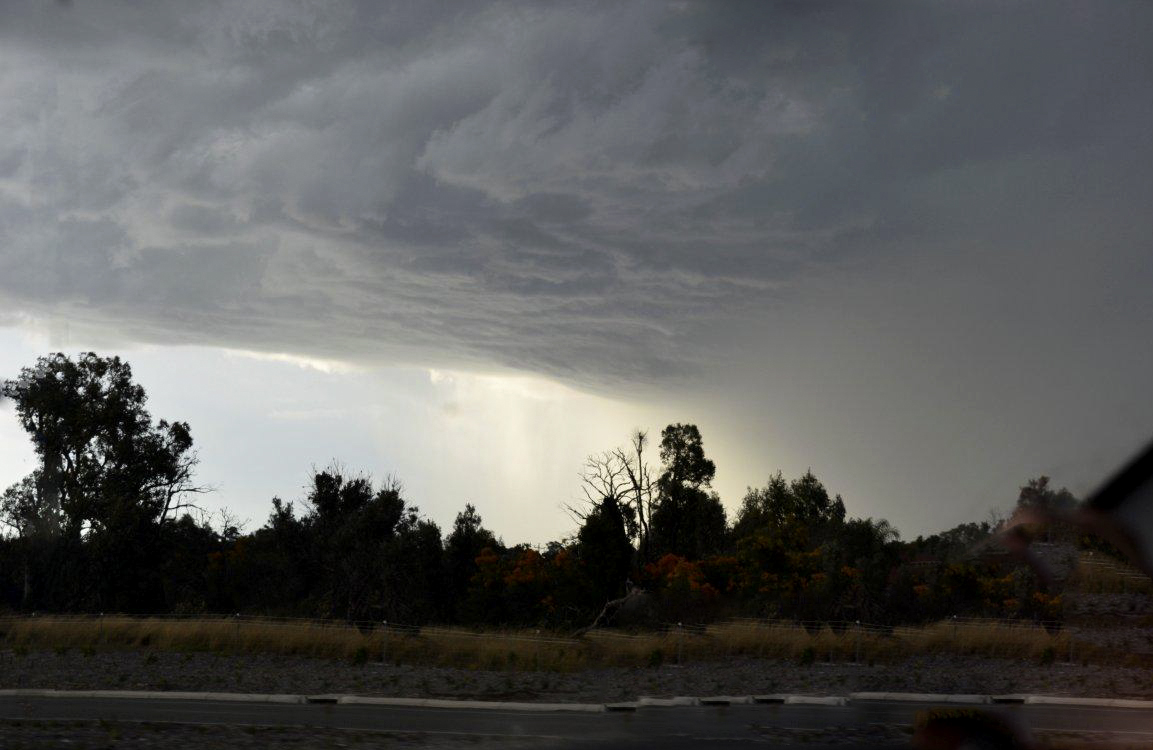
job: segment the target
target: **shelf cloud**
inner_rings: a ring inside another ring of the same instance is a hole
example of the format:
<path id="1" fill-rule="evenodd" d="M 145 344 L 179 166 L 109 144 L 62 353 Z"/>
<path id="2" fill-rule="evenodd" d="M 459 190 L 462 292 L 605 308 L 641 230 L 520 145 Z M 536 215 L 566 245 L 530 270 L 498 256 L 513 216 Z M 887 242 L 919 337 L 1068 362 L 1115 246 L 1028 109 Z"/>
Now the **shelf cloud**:
<path id="1" fill-rule="evenodd" d="M 781 3 L 475 4 L 436 7 L 407 3 L 72 3 L 6 3 L 1 34 L 0 290 L 5 308 L 43 314 L 63 309 L 153 341 L 214 343 L 357 360 L 489 365 L 528 370 L 586 384 L 689 376 L 720 353 L 702 333 L 711 326 L 761 316 L 808 276 L 913 243 L 927 251 L 1001 230 L 1002 222 L 1042 221 L 1076 207 L 1105 219 L 1150 189 L 1139 155 L 1150 155 L 1148 7 L 1030 6 L 893 8 Z M 1092 178 L 1102 162 L 1132 164 L 1106 181 Z M 1029 207 L 1006 217 L 1006 204 Z"/>

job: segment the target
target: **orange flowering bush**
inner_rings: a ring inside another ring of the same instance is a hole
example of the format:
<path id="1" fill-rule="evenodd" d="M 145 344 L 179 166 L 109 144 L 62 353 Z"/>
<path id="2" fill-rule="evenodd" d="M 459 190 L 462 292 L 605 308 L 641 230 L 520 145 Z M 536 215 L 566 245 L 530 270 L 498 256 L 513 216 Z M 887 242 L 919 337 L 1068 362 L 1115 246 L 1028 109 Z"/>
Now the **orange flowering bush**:
<path id="1" fill-rule="evenodd" d="M 721 597 L 718 589 L 709 582 L 700 564 L 670 553 L 644 567 L 645 578 L 658 597 L 658 605 L 662 616 L 671 621 L 697 621 L 709 619 L 714 616 Z"/>

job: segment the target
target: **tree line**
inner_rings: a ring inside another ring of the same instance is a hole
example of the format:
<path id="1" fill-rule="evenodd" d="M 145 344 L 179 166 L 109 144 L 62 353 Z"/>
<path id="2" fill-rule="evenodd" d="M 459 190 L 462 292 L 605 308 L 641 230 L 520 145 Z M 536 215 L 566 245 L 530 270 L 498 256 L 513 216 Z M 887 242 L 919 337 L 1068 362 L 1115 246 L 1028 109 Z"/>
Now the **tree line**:
<path id="1" fill-rule="evenodd" d="M 249 533 L 227 520 L 214 526 L 197 508 L 196 455 L 188 423 L 151 419 L 144 390 L 125 361 L 88 352 L 74 358 L 58 353 L 42 357 L 0 388 L 33 442 L 39 466 L 0 498 L 0 610 L 26 612 L 239 613 L 412 623 L 443 623 L 571 629 L 593 622 L 623 625 L 702 621 L 732 615 L 839 621 L 916 622 L 959 614 L 1045 618 L 1059 615 L 1060 596 L 1041 589 L 1028 571 L 979 551 L 994 533 L 994 521 L 968 523 L 935 535 L 904 542 L 889 521 L 849 517 L 842 497 L 830 493 L 811 470 L 791 480 L 778 471 L 761 488 L 750 488 L 731 521 L 711 483 L 717 471 L 696 425 L 675 423 L 662 429 L 653 466 L 649 435 L 635 431 L 627 444 L 589 457 L 581 475 L 584 498 L 568 507 L 579 527 L 574 536 L 540 546 L 508 545 L 484 524 L 478 509 L 467 503 L 447 533 L 408 502 L 397 478 L 377 482 L 334 465 L 313 472 L 302 498 L 272 498 L 268 520 Z M 1042 477 L 1023 486 L 1018 504 L 1070 505 L 1077 500 Z"/>

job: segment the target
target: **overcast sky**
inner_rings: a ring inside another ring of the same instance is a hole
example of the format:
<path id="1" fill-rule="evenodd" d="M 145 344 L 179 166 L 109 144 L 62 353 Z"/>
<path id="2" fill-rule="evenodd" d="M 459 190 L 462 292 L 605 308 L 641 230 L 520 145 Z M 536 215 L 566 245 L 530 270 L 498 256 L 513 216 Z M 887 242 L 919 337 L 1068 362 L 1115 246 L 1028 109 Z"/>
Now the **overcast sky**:
<path id="1" fill-rule="evenodd" d="M 130 2 L 0 0 L 0 376 L 9 377 L 47 351 L 90 348 L 129 359 L 157 417 L 190 421 L 214 504 L 262 524 L 272 495 L 298 500 L 310 467 L 337 458 L 352 469 L 400 476 L 412 501 L 443 526 L 470 500 L 506 542 L 543 542 L 574 530 L 560 506 L 575 499 L 583 456 L 624 443 L 632 429 L 695 421 L 719 470 L 715 485 L 730 512 L 778 467 L 791 477 L 811 467 L 857 516 L 887 517 L 908 537 L 976 519 L 1013 503 L 1018 485 L 1042 472 L 1082 494 L 1153 435 L 1153 6 L 1144 2 L 632 2 L 628 3 Z M 0 406 L 0 485 L 11 484 L 34 465 L 10 406 Z"/>

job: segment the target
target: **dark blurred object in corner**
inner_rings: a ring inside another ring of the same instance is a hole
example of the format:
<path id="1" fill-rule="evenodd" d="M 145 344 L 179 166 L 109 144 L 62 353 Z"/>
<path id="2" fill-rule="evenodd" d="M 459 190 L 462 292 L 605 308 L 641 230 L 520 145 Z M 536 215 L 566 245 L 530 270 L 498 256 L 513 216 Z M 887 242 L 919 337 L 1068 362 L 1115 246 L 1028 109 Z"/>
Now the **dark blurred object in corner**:
<path id="1" fill-rule="evenodd" d="M 963 748 L 970 750 L 1030 750 L 1037 747 L 1026 730 L 1005 718 L 986 711 L 974 709 L 938 708 L 918 712 L 915 718 L 912 745 L 915 750 L 959 750 Z"/>
<path id="2" fill-rule="evenodd" d="M 1053 584 L 1053 574 L 1048 565 L 1030 549 L 1030 538 L 1025 528 L 1035 524 L 1068 523 L 1089 534 L 1095 535 L 1112 544 L 1146 575 L 1153 578 L 1153 563 L 1149 550 L 1153 542 L 1153 441 L 1144 450 L 1079 506 L 1068 511 L 1032 507 L 1019 509 L 1000 531 L 999 539 L 1009 550 L 1026 561 L 1046 585 Z"/>

